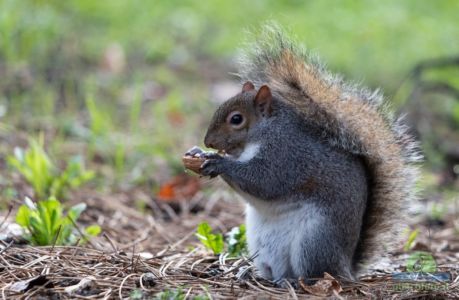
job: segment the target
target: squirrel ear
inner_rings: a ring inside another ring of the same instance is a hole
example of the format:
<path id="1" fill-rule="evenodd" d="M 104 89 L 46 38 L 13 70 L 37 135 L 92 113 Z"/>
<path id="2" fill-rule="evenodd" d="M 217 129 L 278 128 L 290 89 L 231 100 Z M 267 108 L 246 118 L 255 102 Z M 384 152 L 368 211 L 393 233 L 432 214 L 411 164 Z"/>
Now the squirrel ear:
<path id="1" fill-rule="evenodd" d="M 271 105 L 272 103 L 272 95 L 270 89 L 267 85 L 263 85 L 258 91 L 256 97 L 255 95 L 254 103 L 256 110 L 261 113 L 262 116 L 270 116 L 272 109 Z"/>
<path id="2" fill-rule="evenodd" d="M 255 89 L 254 84 L 253 86 L 252 82 L 248 81 L 245 83 L 244 84 L 242 88 L 242 92 L 247 92 Z"/>

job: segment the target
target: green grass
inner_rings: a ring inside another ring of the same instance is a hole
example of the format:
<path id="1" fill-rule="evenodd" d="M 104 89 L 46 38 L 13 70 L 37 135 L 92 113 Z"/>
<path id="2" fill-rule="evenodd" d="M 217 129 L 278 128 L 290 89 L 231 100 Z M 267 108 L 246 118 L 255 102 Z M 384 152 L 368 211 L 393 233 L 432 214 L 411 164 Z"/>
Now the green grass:
<path id="1" fill-rule="evenodd" d="M 134 185 L 147 181 L 165 163 L 180 171 L 180 157 L 184 150 L 195 144 L 201 144 L 203 133 L 215 105 L 212 90 L 214 83 L 234 79 L 229 73 L 235 71 L 232 61 L 243 42 L 250 38 L 246 30 L 257 30 L 267 21 L 277 21 L 314 52 L 319 54 L 332 70 L 345 74 L 347 78 L 363 82 L 372 87 L 382 87 L 390 98 L 395 95 L 399 106 L 406 100 L 409 84 L 399 91 L 401 83 L 413 66 L 422 59 L 456 55 L 459 51 L 457 18 L 459 7 L 458 1 L 332 1 L 209 1 L 154 1 L 26 0 L 1 0 L 0 6 L 0 111 L 4 112 L 1 122 L 30 134 L 44 131 L 53 133 L 49 146 L 58 159 L 67 157 L 71 143 L 84 144 L 81 148 L 72 148 L 71 152 L 86 155 L 102 175 L 99 179 L 117 184 Z M 426 78 L 446 79 L 456 85 L 455 70 L 427 73 Z"/>
<path id="2" fill-rule="evenodd" d="M 79 187 L 86 182 L 92 179 L 95 175 L 93 171 L 86 171 L 80 158 L 76 157 L 71 159 L 64 170 L 60 171 L 45 151 L 44 146 L 44 138 L 41 134 L 38 140 L 30 139 L 29 146 L 26 150 L 16 147 L 14 150 L 14 155 L 7 156 L 7 161 L 13 169 L 21 174 L 24 178 L 33 188 L 36 199 L 41 200 L 51 197 L 57 197 L 61 198 L 65 196 L 70 189 Z"/>
<path id="3" fill-rule="evenodd" d="M 3 0 L 0 5 L 0 22 L 2 30 L 1 56 L 11 63 L 31 62 L 35 64 L 50 59 L 49 53 L 56 50 L 62 42 L 71 43 L 65 51 L 80 55 L 90 60 L 97 59 L 108 45 L 114 42 L 120 43 L 129 56 L 138 56 L 149 61 L 172 61 L 176 63 L 193 64 L 193 58 L 200 54 L 216 57 L 231 56 L 246 36 L 244 31 L 248 28 L 255 28 L 267 20 L 274 20 L 291 29 L 307 45 L 322 55 L 333 68 L 351 74 L 355 79 L 366 78 L 373 84 L 383 84 L 393 88 L 411 66 L 420 59 L 458 53 L 459 46 L 454 37 L 459 35 L 459 29 L 456 21 L 459 8 L 457 1 L 363 1 L 260 1 L 255 3 L 243 1 L 181 1 L 179 5 L 171 1 L 124 1 L 96 2 L 87 0 L 61 1 L 21 1 Z"/>

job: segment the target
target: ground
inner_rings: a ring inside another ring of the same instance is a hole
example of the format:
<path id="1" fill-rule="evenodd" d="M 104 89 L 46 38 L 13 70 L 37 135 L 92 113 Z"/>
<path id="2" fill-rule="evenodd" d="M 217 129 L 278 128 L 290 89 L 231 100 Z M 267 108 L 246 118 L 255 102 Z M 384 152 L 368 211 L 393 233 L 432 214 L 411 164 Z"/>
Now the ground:
<path id="1" fill-rule="evenodd" d="M 320 296 L 330 296 L 354 299 L 382 298 L 411 299 L 429 296 L 433 299 L 459 297 L 459 240 L 456 233 L 457 219 L 452 216 L 440 224 L 427 224 L 425 219 L 418 219 L 416 226 L 421 232 L 411 250 L 430 251 L 435 258 L 439 271 L 445 271 L 451 275 L 451 280 L 445 283 L 402 282 L 393 277 L 396 272 L 405 271 L 410 254 L 400 247 L 400 251 L 392 253 L 355 281 L 323 279 L 315 287 L 281 288 L 257 276 L 249 257 L 227 259 L 224 255 L 215 256 L 201 245 L 194 235 L 198 222 L 207 221 L 217 230 L 225 232 L 243 222 L 243 204 L 237 196 L 216 183 L 210 196 L 200 192 L 182 204 L 159 202 L 154 214 L 140 212 L 132 208 L 131 199 L 149 197 L 141 191 L 134 191 L 108 196 L 98 196 L 91 192 L 80 192 L 79 199 L 85 199 L 89 206 L 88 212 L 84 217 L 84 224 L 96 221 L 102 224 L 103 235 L 82 246 L 59 246 L 35 247 L 3 241 L 0 255 L 2 268 L 0 274 L 3 299 L 22 298 L 92 299 L 113 298 L 149 299 L 165 291 L 180 292 L 188 297 L 199 296 L 217 299 L 254 298 L 285 299 L 309 298 Z M 161 299 L 179 299 L 180 294 L 167 297 Z"/>

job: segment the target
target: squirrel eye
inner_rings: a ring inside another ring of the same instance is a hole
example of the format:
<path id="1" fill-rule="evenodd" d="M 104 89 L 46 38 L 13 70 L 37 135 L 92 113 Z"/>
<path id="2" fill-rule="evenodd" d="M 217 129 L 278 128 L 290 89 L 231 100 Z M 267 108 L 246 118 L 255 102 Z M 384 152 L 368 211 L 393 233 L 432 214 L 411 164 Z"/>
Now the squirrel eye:
<path id="1" fill-rule="evenodd" d="M 243 119 L 242 115 L 238 114 L 236 114 L 232 116 L 230 122 L 234 125 L 238 125 L 242 123 Z"/>
<path id="2" fill-rule="evenodd" d="M 245 122 L 244 116 L 239 112 L 237 111 L 235 111 L 228 115 L 227 122 L 235 128 L 237 129 L 241 129 Z"/>

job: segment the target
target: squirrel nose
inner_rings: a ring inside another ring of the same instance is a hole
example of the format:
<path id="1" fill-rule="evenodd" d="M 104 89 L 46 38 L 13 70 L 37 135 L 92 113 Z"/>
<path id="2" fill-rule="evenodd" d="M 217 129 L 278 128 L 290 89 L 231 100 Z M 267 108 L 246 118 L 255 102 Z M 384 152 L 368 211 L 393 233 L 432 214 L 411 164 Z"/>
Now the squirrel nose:
<path id="1" fill-rule="evenodd" d="M 205 142 L 205 146 L 208 148 L 215 148 L 214 144 L 210 142 Z"/>
<path id="2" fill-rule="evenodd" d="M 210 139 L 208 135 L 206 135 L 204 141 L 205 146 L 208 148 L 214 148 L 214 144 L 210 141 Z"/>

